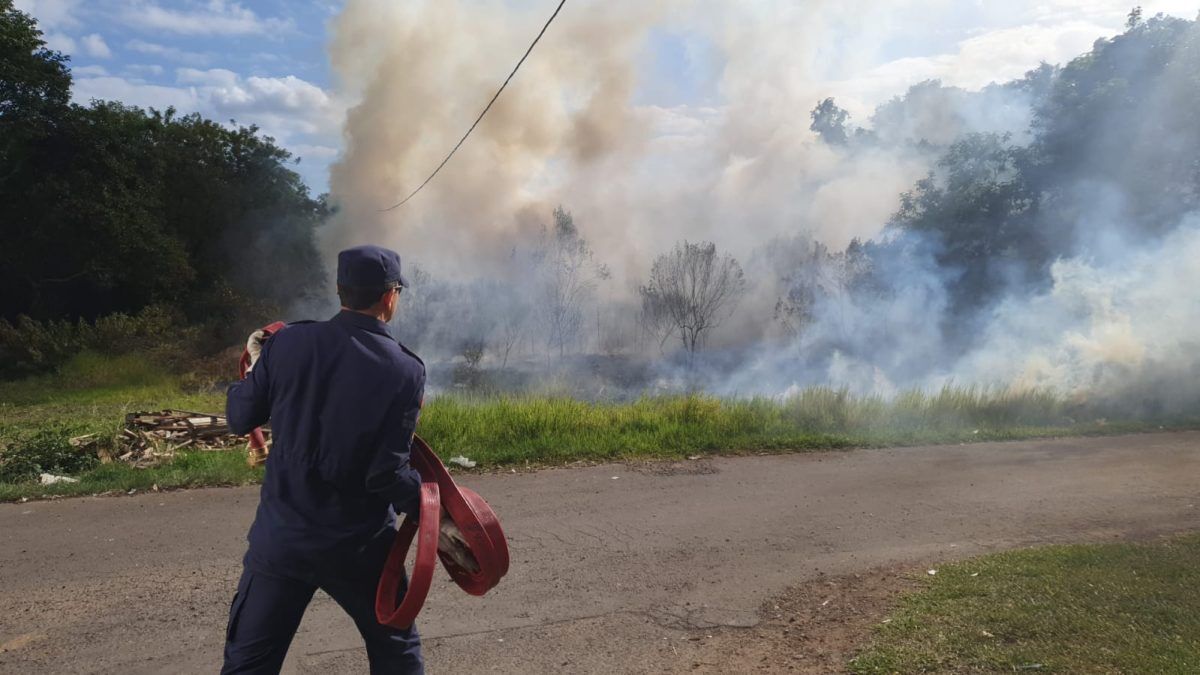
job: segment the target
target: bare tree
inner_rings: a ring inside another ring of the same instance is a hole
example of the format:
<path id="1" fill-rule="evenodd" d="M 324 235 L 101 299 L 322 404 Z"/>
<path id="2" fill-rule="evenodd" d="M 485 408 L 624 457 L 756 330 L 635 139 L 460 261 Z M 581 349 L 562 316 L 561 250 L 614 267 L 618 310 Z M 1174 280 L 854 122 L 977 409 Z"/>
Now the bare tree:
<path id="1" fill-rule="evenodd" d="M 826 295 L 836 279 L 832 271 L 832 257 L 824 244 L 806 239 L 797 238 L 792 240 L 777 242 L 776 263 L 781 269 L 784 291 L 775 303 L 775 317 L 789 337 L 798 337 L 815 318 L 818 301 Z"/>
<path id="2" fill-rule="evenodd" d="M 544 327 L 547 347 L 558 350 L 560 356 L 565 355 L 566 348 L 578 340 L 585 322 L 584 305 L 594 287 L 598 271 L 594 264 L 592 251 L 579 232 L 570 213 L 559 206 L 554 210 L 554 228 L 545 234 L 535 259 L 542 275 L 539 314 Z"/>
<path id="3" fill-rule="evenodd" d="M 496 305 L 500 314 L 499 321 L 499 329 L 497 337 L 497 351 L 502 359 L 501 368 L 506 368 L 513 348 L 526 336 L 527 320 L 531 312 L 531 307 L 518 291 L 509 286 L 503 286 L 496 294 Z"/>
<path id="4" fill-rule="evenodd" d="M 659 335 L 662 343 L 673 334 L 678 336 L 690 357 L 702 343 L 707 333 L 729 315 L 745 291 L 746 285 L 743 270 L 734 258 L 728 255 L 718 255 L 715 244 L 706 242 L 692 243 L 685 241 L 668 253 L 658 256 L 653 263 L 648 283 L 639 289 L 643 304 L 643 319 L 649 329 Z"/>
<path id="5" fill-rule="evenodd" d="M 394 328 L 399 340 L 414 350 L 420 350 L 428 346 L 432 326 L 436 318 L 438 305 L 443 301 L 447 291 L 447 286 L 416 264 L 405 273 L 412 287 L 403 289 L 400 296 L 398 310 Z"/>
<path id="6" fill-rule="evenodd" d="M 780 248 L 790 249 L 778 257 L 777 264 L 786 269 L 782 274 L 784 293 L 776 300 L 775 317 L 789 336 L 798 337 L 816 318 L 819 304 L 825 318 L 836 320 L 843 333 L 847 331 L 845 314 L 854 294 L 869 276 L 871 266 L 869 257 L 862 242 L 857 239 L 852 240 L 845 251 L 832 253 L 820 242 L 796 239 L 789 242 L 780 242 Z"/>

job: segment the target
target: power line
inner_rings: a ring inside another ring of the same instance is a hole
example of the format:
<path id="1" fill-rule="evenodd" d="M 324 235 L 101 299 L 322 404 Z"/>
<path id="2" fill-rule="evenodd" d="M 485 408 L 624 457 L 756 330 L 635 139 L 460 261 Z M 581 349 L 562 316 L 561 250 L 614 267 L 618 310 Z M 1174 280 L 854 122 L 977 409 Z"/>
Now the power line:
<path id="1" fill-rule="evenodd" d="M 541 29 L 517 64 L 467 131 L 437 167 L 420 185 L 401 201 L 389 207 L 381 210 L 386 212 L 397 208 L 405 204 L 419 192 L 437 175 L 477 126 L 504 90 L 545 33 L 564 5 L 567 0 L 560 0 L 559 4 Z"/>

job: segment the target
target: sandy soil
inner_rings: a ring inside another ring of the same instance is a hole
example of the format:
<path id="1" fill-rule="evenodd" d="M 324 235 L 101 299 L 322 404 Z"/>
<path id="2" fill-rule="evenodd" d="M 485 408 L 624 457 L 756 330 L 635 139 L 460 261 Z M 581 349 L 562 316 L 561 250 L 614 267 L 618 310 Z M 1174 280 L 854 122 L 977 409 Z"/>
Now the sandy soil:
<path id="1" fill-rule="evenodd" d="M 440 577 L 420 619 L 430 672 L 835 672 L 915 571 L 936 561 L 1031 544 L 1147 536 L 1200 529 L 1200 431 L 1100 438 L 735 458 L 545 470 L 534 473 L 466 476 L 462 482 L 486 496 L 503 519 L 513 553 L 512 569 L 500 587 L 484 598 L 469 598 Z M 0 673 L 212 673 L 218 668 L 224 622 L 258 493 L 254 488 L 200 490 L 0 505 Z M 285 673 L 365 673 L 365 656 L 351 621 L 319 593 L 297 635 Z"/>

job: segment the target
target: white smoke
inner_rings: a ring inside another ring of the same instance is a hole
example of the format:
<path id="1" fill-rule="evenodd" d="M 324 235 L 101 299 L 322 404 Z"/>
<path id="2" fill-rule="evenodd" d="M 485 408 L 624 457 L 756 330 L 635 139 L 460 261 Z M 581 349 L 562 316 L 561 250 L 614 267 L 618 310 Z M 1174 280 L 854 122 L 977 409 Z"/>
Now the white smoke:
<path id="1" fill-rule="evenodd" d="M 773 314 L 787 283 L 779 259 L 763 253 L 782 242 L 818 242 L 837 252 L 853 241 L 880 237 L 902 194 L 930 171 L 944 146 L 967 132 L 1009 133 L 1016 144 L 1030 141 L 1031 92 L 995 85 L 973 92 L 929 83 L 905 92 L 917 78 L 869 69 L 890 33 L 937 18 L 952 3 L 788 2 L 729 3 L 706 0 L 571 2 L 492 110 L 433 183 L 402 208 L 383 212 L 422 182 L 483 107 L 549 10 L 500 0 L 350 0 L 334 24 L 331 55 L 342 96 L 359 102 L 347 113 L 345 154 L 331 171 L 331 197 L 338 214 L 323 234 L 327 250 L 364 242 L 388 244 L 440 279 L 498 281 L 529 290 L 526 264 L 555 205 L 564 204 L 608 273 L 589 318 L 595 334 L 581 349 L 600 352 L 613 325 L 631 333 L 636 295 L 653 258 L 683 239 L 712 241 L 745 264 L 752 291 L 709 342 L 714 389 L 728 393 L 776 393 L 790 386 L 820 383 L 881 392 L 947 383 L 1050 387 L 1075 394 L 1125 388 L 1174 363 L 1196 363 L 1189 350 L 1198 314 L 1186 288 L 1195 288 L 1200 239 L 1194 219 L 1163 241 L 1144 243 L 1111 258 L 1095 254 L 1102 238 L 1093 238 L 1088 253 L 1055 262 L 1050 290 L 1033 297 L 1013 296 L 998 304 L 965 357 L 950 352 L 940 331 L 952 282 L 920 244 L 878 274 L 895 292 L 874 301 L 837 291 L 819 299 L 811 326 L 795 338 L 781 332 Z M 1079 20 L 1069 38 L 1050 46 L 1012 33 L 1010 61 L 996 42 L 964 43 L 959 64 L 925 63 L 929 75 L 978 89 L 989 82 L 978 74 L 992 65 L 996 82 L 1011 79 L 1043 58 L 1062 61 L 1110 29 Z M 667 106 L 646 99 L 654 41 L 667 33 L 705 49 L 692 66 L 702 70 L 708 90 L 691 103 Z M 827 96 L 836 96 L 865 136 L 842 146 L 824 142 L 809 129 L 809 110 Z M 486 313 L 508 305 L 484 301 L 465 311 Z M 466 319 L 437 312 L 447 332 Z M 662 356 L 641 336 L 634 351 Z"/>
<path id="2" fill-rule="evenodd" d="M 1200 302 L 1189 289 L 1200 288 L 1200 216 L 1193 215 L 1164 239 L 1145 244 L 1129 241 L 1118 256 L 1066 259 L 1053 264 L 1053 288 L 1031 299 L 1010 299 L 999 306 L 983 340 L 958 366 L 958 376 L 968 381 L 1010 384 L 1022 388 L 1049 388 L 1082 398 L 1097 396 L 1120 399 L 1128 387 L 1154 383 L 1158 388 L 1195 388 L 1197 353 L 1200 341 Z M 1194 403 L 1194 398 L 1158 392 L 1158 398 L 1185 406 Z"/>

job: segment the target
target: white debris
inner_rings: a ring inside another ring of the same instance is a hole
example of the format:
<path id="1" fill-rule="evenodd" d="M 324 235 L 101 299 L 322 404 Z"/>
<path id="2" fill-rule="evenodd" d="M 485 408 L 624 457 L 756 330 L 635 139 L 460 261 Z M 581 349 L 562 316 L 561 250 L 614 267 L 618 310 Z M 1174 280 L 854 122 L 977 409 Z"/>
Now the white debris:
<path id="1" fill-rule="evenodd" d="M 43 485 L 51 485 L 59 483 L 74 483 L 79 482 L 77 478 L 46 473 L 40 473 L 40 483 Z"/>
<path id="2" fill-rule="evenodd" d="M 477 463 L 464 456 L 456 456 L 449 459 L 449 463 L 465 468 L 474 468 L 477 464 Z"/>
<path id="3" fill-rule="evenodd" d="M 937 570 L 935 569 L 931 569 L 927 571 L 927 575 L 933 576 L 937 574 Z"/>

